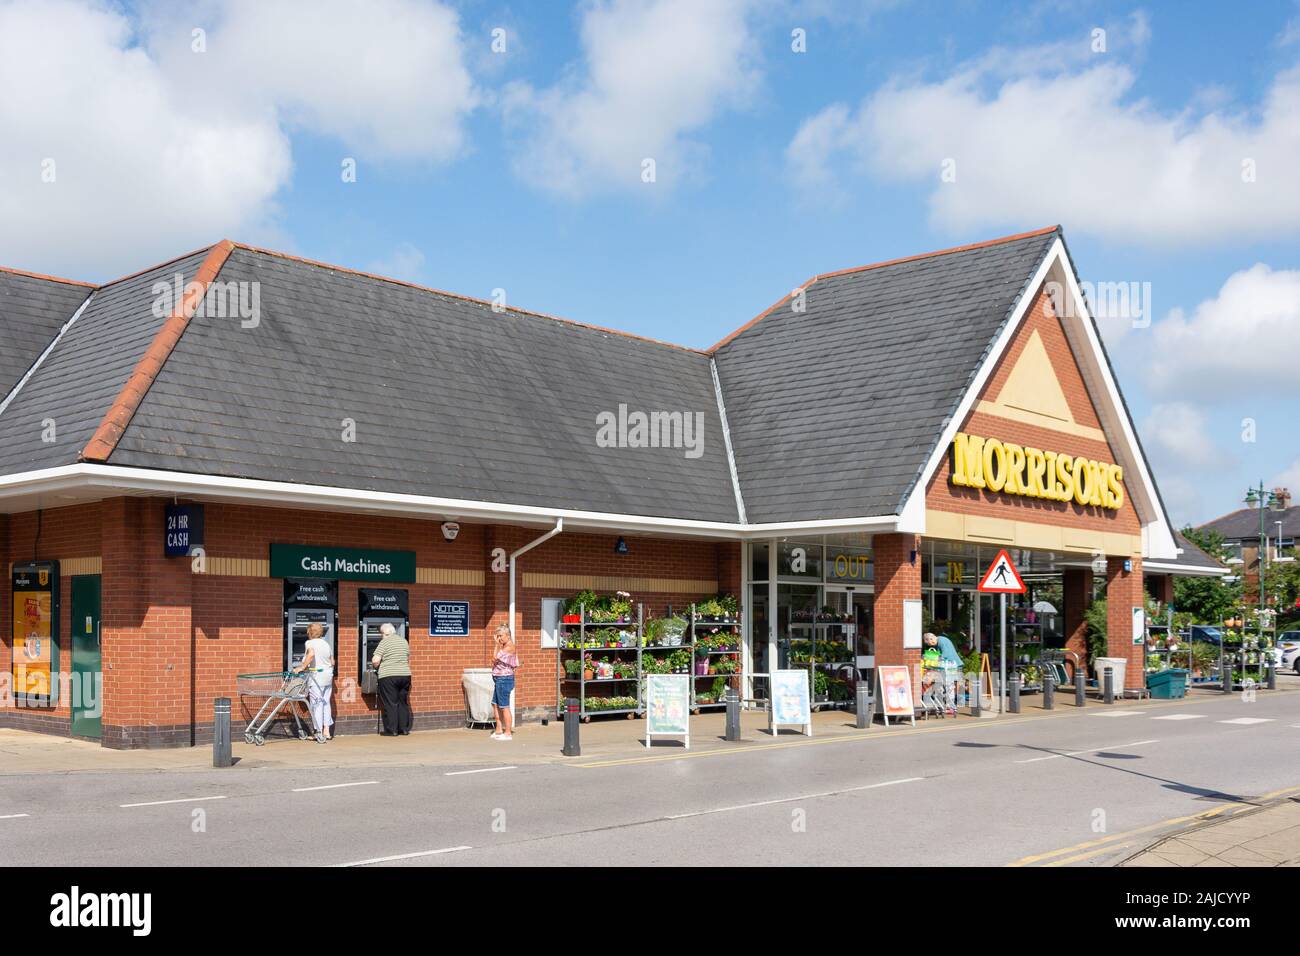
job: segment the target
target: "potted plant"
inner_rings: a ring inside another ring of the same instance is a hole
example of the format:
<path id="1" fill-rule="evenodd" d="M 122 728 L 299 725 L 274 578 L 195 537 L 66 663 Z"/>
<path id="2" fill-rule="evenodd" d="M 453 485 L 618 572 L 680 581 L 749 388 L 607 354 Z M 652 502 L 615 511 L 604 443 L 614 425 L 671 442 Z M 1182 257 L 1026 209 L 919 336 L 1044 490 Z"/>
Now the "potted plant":
<path id="1" fill-rule="evenodd" d="M 691 652 L 685 648 L 681 648 L 672 652 L 668 657 L 668 662 L 672 673 L 689 673 L 692 660 Z"/>
<path id="2" fill-rule="evenodd" d="M 584 662 L 583 669 L 583 677 L 585 681 L 592 681 L 595 677 L 594 665 L 591 659 L 587 658 Z"/>
<path id="3" fill-rule="evenodd" d="M 564 664 L 566 675 L 570 678 L 576 678 L 582 666 L 582 662 L 576 658 L 565 660 Z"/>

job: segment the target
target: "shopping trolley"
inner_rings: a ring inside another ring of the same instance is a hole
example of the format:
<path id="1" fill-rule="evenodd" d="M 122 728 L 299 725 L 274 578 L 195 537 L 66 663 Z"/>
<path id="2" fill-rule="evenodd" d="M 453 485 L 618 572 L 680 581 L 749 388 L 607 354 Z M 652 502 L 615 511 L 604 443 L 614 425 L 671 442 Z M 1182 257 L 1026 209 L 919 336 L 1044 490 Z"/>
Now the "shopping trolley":
<path id="1" fill-rule="evenodd" d="M 274 673 L 237 675 L 237 692 L 242 697 L 264 697 L 265 701 L 255 716 L 249 722 L 244 733 L 244 742 L 261 747 L 265 742 L 266 730 L 281 711 L 287 707 L 287 711 L 292 717 L 298 738 L 303 741 L 311 737 L 323 741 L 323 731 L 315 726 L 314 717 L 307 706 L 310 675 L 306 673 L 278 672 Z M 310 734 L 305 727 L 297 706 L 300 702 L 305 706 Z"/>

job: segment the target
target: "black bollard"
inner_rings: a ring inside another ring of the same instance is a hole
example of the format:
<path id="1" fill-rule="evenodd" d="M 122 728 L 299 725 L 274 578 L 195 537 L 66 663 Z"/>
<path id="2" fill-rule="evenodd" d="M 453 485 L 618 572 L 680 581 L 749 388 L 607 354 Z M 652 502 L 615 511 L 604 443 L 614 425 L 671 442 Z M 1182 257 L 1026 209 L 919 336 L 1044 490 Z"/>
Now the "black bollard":
<path id="1" fill-rule="evenodd" d="M 981 716 L 982 694 L 982 688 L 983 684 L 981 675 L 976 674 L 973 682 L 967 680 L 971 709 L 971 715 L 977 718 Z M 973 686 L 973 691 L 969 689 Z"/>
<path id="2" fill-rule="evenodd" d="M 1114 670 L 1110 667 L 1105 667 L 1103 675 L 1103 701 L 1106 705 L 1110 705 L 1114 703 Z"/>
<path id="3" fill-rule="evenodd" d="M 222 697 L 214 699 L 213 754 L 213 766 L 219 768 L 232 767 L 231 716 L 231 699 Z"/>
<path id="4" fill-rule="evenodd" d="M 1224 695 L 1229 694 L 1233 691 L 1232 669 L 1230 656 L 1225 653 L 1221 659 L 1220 675 L 1221 681 L 1221 690 Z"/>
<path id="5" fill-rule="evenodd" d="M 1267 665 L 1267 690 L 1276 690 L 1276 664 L 1274 660 L 1270 659 Z"/>
<path id="6" fill-rule="evenodd" d="M 1074 671 L 1075 706 L 1079 707 L 1086 707 L 1086 668 L 1081 664 L 1076 664 Z"/>
<path id="7" fill-rule="evenodd" d="M 725 740 L 730 741 L 741 741 L 741 718 L 740 697 L 734 688 L 728 688 L 725 700 L 726 709 L 725 732 Z"/>
<path id="8" fill-rule="evenodd" d="M 1054 710 L 1054 687 L 1055 689 L 1054 675 L 1049 671 L 1045 671 L 1043 675 L 1043 710 Z"/>
<path id="9" fill-rule="evenodd" d="M 856 685 L 855 704 L 855 726 L 859 729 L 865 729 L 871 726 L 874 717 L 870 683 L 864 680 L 859 680 Z"/>
<path id="10" fill-rule="evenodd" d="M 1019 674 L 1012 674 L 1009 678 L 1009 712 L 1013 714 L 1020 714 L 1020 701 L 1021 679 Z"/>
<path id="11" fill-rule="evenodd" d="M 577 699 L 569 698 L 566 702 L 564 717 L 564 740 L 562 755 L 574 757 L 581 755 L 579 733 L 579 705 Z"/>

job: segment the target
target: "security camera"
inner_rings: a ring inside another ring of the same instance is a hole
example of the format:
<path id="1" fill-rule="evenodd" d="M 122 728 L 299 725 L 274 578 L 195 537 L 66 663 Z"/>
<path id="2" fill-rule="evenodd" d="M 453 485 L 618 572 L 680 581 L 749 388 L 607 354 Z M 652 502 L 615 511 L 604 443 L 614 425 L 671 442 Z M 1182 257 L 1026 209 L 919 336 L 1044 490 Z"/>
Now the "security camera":
<path id="1" fill-rule="evenodd" d="M 446 541 L 451 542 L 455 540 L 459 533 L 460 527 L 457 522 L 444 522 L 441 526 L 442 533 Z"/>

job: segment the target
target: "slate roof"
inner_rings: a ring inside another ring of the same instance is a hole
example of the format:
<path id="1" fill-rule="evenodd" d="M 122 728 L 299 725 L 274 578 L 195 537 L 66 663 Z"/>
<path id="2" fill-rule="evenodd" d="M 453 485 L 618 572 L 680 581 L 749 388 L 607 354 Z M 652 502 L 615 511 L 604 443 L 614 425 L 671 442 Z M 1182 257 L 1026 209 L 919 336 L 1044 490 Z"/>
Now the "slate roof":
<path id="1" fill-rule="evenodd" d="M 1209 568 L 1227 570 L 1220 562 L 1205 552 L 1179 532 L 1173 531 L 1174 536 L 1177 546 L 1183 550 L 1174 560 L 1165 560 L 1157 563 L 1189 568 Z"/>
<path id="2" fill-rule="evenodd" d="M 200 311 L 165 348 L 164 315 L 155 314 L 154 282 L 193 278 L 213 247 L 95 290 L 89 304 L 0 416 L 0 475 L 77 462 L 110 409 L 128 425 L 86 456 L 116 465 L 572 510 L 724 522 L 740 521 L 714 386 L 713 363 L 720 379 L 748 523 L 897 514 L 951 416 L 1060 230 L 1048 230 L 818 277 L 807 285 L 805 312 L 777 306 L 706 353 L 514 309 L 495 313 L 488 303 L 236 245 L 216 275 L 220 284 L 257 284 L 261 307 L 256 327 Z M 630 411 L 678 411 L 704 417 L 703 455 L 689 459 L 682 448 L 600 448 L 596 443 L 597 415 L 617 412 L 622 404 Z M 149 370 L 138 408 L 122 388 L 137 367 Z M 57 421 L 58 442 L 42 443 L 40 422 Z M 46 310 L 73 312 L 72 303 L 50 299 Z"/>
<path id="3" fill-rule="evenodd" d="M 1257 508 L 1243 508 L 1199 526 L 1201 530 L 1210 530 L 1219 532 L 1226 541 L 1242 541 L 1258 544 L 1260 515 Z M 1265 533 L 1276 540 L 1277 533 L 1276 521 L 1282 520 L 1282 536 L 1294 538 L 1300 537 L 1300 506 L 1292 506 L 1279 513 L 1265 509 Z"/>
<path id="4" fill-rule="evenodd" d="M 805 312 L 795 312 L 787 299 L 716 348 L 716 357 L 748 520 L 759 522 L 897 514 L 981 364 L 1060 230 L 1055 229 L 965 249 L 819 277 L 805 286 Z"/>
<path id="5" fill-rule="evenodd" d="M 61 327 L 90 293 L 91 288 L 81 284 L 23 273 L 0 270 L 0 342 L 0 403 L 6 397 L 57 334 Z"/>
<path id="6" fill-rule="evenodd" d="M 152 290 L 155 282 L 171 283 L 177 274 L 192 279 L 203 251 L 94 290 L 87 306 L 0 415 L 0 475 L 75 463 L 142 354 L 148 348 L 164 319 L 154 315 L 157 297 Z M 45 420 L 53 420 L 55 441 L 45 442 Z M 74 305 L 63 319 L 69 319 L 76 310 Z"/>

